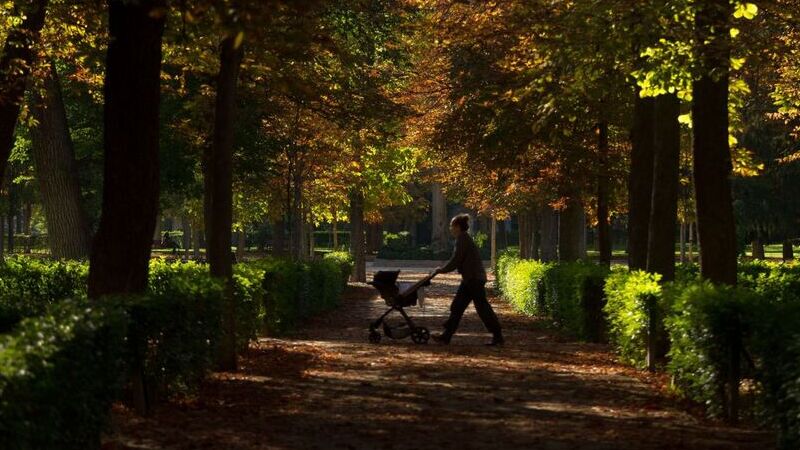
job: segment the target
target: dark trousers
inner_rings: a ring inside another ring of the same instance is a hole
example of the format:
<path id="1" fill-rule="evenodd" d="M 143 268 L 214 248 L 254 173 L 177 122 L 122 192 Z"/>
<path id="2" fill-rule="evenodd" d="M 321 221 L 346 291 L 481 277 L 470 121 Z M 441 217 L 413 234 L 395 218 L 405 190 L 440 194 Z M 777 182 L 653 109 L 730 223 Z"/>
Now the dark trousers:
<path id="1" fill-rule="evenodd" d="M 481 280 L 462 280 L 450 308 L 450 315 L 448 319 L 444 324 L 445 328 L 444 336 L 450 338 L 455 332 L 468 305 L 472 301 L 479 316 L 489 332 L 498 337 L 502 336 L 501 327 L 497 317 L 491 306 L 487 301 L 485 287 L 485 281 Z"/>

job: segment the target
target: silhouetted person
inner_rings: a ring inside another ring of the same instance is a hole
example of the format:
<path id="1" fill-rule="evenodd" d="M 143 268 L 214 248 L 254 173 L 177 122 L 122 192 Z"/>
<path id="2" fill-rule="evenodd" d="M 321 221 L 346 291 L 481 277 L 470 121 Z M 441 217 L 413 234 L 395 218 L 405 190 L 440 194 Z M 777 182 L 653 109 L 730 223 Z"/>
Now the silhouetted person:
<path id="1" fill-rule="evenodd" d="M 434 274 L 447 273 L 457 269 L 461 275 L 462 280 L 450 308 L 450 316 L 444 325 L 445 329 L 442 334 L 432 336 L 436 342 L 446 344 L 450 342 L 468 305 L 472 301 L 479 316 L 488 330 L 493 336 L 492 341 L 486 345 L 502 345 L 504 340 L 499 322 L 495 313 L 487 300 L 485 288 L 486 274 L 478 248 L 468 233 L 469 225 L 469 216 L 461 213 L 452 219 L 450 225 L 451 234 L 456 238 L 456 246 L 452 257 L 444 266 L 435 269 Z"/>

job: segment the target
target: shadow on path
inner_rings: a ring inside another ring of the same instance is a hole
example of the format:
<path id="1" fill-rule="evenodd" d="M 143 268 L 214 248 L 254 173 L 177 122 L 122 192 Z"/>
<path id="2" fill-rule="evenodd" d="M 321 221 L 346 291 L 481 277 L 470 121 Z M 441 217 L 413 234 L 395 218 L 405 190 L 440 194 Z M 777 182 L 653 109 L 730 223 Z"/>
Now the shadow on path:
<path id="1" fill-rule="evenodd" d="M 141 419 L 122 409 L 115 410 L 111 447 L 137 449 L 267 449 L 356 448 L 406 449 L 420 448 L 665 449 L 771 449 L 770 436 L 755 431 L 729 428 L 687 412 L 683 406 L 643 379 L 645 375 L 615 362 L 604 346 L 565 341 L 535 319 L 518 315 L 497 299 L 492 301 L 505 328 L 508 345 L 498 350 L 481 345 L 489 337 L 471 306 L 451 346 L 415 345 L 408 340 L 396 341 L 385 339 L 377 346 L 366 342 L 366 326 L 386 308 L 369 286 L 351 285 L 340 309 L 305 323 L 303 330 L 285 339 L 262 338 L 243 356 L 238 374 L 216 373 L 203 387 L 198 397 L 164 405 L 152 418 Z M 429 291 L 425 309 L 408 309 L 414 319 L 438 332 L 458 280 L 452 276 L 438 277 Z M 403 279 L 414 280 L 424 275 L 419 268 L 417 272 L 403 272 Z"/>

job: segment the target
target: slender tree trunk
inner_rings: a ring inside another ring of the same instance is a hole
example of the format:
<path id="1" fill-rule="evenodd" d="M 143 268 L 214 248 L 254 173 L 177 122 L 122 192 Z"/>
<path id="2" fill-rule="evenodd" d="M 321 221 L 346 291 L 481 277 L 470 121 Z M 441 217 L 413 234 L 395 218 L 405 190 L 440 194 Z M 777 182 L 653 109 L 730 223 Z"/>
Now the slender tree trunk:
<path id="1" fill-rule="evenodd" d="M 680 225 L 680 231 L 679 229 L 680 237 L 680 262 L 685 264 L 686 260 L 686 237 L 687 227 L 685 222 L 681 220 Z"/>
<path id="2" fill-rule="evenodd" d="M 448 228 L 447 207 L 441 184 L 439 183 L 432 183 L 432 203 L 431 207 L 432 215 L 432 249 L 438 253 L 446 251 L 448 247 Z"/>
<path id="3" fill-rule="evenodd" d="M 694 234 L 694 226 L 693 222 L 689 222 L 688 227 L 688 234 L 687 253 L 689 263 L 694 263 L 694 254 L 693 250 Z"/>
<path id="4" fill-rule="evenodd" d="M 756 260 L 765 260 L 765 254 L 764 245 L 757 233 L 757 235 L 752 241 L 751 247 L 752 251 L 752 258 Z"/>
<path id="5" fill-rule="evenodd" d="M 164 5 L 162 0 L 143 0 L 137 3 L 116 0 L 109 2 L 110 39 L 106 59 L 104 130 L 104 186 L 100 224 L 92 245 L 89 279 L 89 297 L 96 299 L 105 295 L 144 292 L 147 285 L 148 268 L 159 200 L 159 115 L 161 50 L 164 16 L 160 12 Z"/>
<path id="6" fill-rule="evenodd" d="M 518 216 L 519 251 L 521 259 L 530 259 L 531 257 L 529 250 L 530 246 L 529 241 L 530 232 L 529 234 L 529 220 L 530 216 L 527 211 L 521 211 Z"/>
<path id="7" fill-rule="evenodd" d="M 541 210 L 541 260 L 544 262 L 550 262 L 558 260 L 559 228 L 559 217 L 557 212 L 549 205 L 545 205 Z"/>
<path id="8" fill-rule="evenodd" d="M 598 230 L 598 243 L 599 263 L 610 268 L 612 253 L 611 238 L 609 217 L 608 170 L 608 154 L 609 150 L 608 135 L 608 122 L 602 122 L 598 124 L 598 141 L 599 169 L 597 185 L 597 208 Z"/>
<path id="9" fill-rule="evenodd" d="M 182 233 L 183 231 L 182 242 L 182 246 L 184 250 L 184 259 L 189 260 L 190 256 L 190 250 L 192 246 L 192 234 L 189 218 L 184 215 L 181 219 Z"/>
<path id="10" fill-rule="evenodd" d="M 91 243 L 88 219 L 82 204 L 77 167 L 58 75 L 54 63 L 50 62 L 47 76 L 43 81 L 43 97 L 38 89 L 34 89 L 31 111 L 38 124 L 30 129 L 31 149 L 47 225 L 48 239 L 52 257 L 60 259 L 86 259 L 89 255 Z"/>
<path id="11" fill-rule="evenodd" d="M 645 269 L 647 264 L 647 253 L 653 174 L 655 100 L 651 98 L 641 98 L 637 95 L 634 104 L 634 121 L 631 133 L 631 160 L 629 184 L 629 211 L 628 248 L 629 268 L 634 269 Z"/>
<path id="12" fill-rule="evenodd" d="M 48 0 L 16 0 L 13 5 L 12 16 L 23 18 L 20 22 L 11 26 L 8 32 L 5 44 L 0 57 L 0 100 L 0 179 L 2 179 L 8 165 L 8 159 L 14 144 L 14 134 L 22 103 L 27 81 L 35 55 L 34 49 L 40 38 L 41 30 L 44 24 Z"/>
<path id="13" fill-rule="evenodd" d="M 788 262 L 794 260 L 793 246 L 791 241 L 787 239 L 783 241 L 782 246 L 782 258 L 784 262 Z"/>
<path id="14" fill-rule="evenodd" d="M 697 214 L 701 272 L 702 277 L 718 284 L 736 285 L 737 279 L 737 261 L 736 238 L 730 181 L 732 166 L 728 137 L 729 133 L 728 100 L 730 49 L 730 23 L 733 7 L 729 0 L 705 0 L 696 2 L 695 23 L 696 60 L 700 69 L 699 76 L 693 83 L 693 103 L 692 107 L 693 127 L 694 180 Z M 724 385 L 723 410 L 730 422 L 738 421 L 738 407 L 741 325 L 735 320 L 727 325 L 731 331 L 731 354 Z"/>
<path id="15" fill-rule="evenodd" d="M 236 35 L 232 33 L 223 39 L 220 50 L 220 68 L 217 81 L 214 130 L 212 144 L 208 149 L 206 173 L 206 189 L 205 193 L 209 207 L 209 211 L 213 211 L 207 232 L 207 253 L 211 275 L 224 280 L 226 285 L 225 304 L 223 311 L 223 336 L 221 340 L 217 363 L 221 370 L 237 370 L 236 351 L 235 300 L 233 296 L 231 247 L 232 235 L 232 160 L 235 134 L 236 89 L 244 47 L 236 45 Z"/>
<path id="16" fill-rule="evenodd" d="M 0 216 L 0 262 L 2 262 L 4 258 L 5 247 L 3 238 L 5 231 L 5 218 L 4 216 Z"/>
<path id="17" fill-rule="evenodd" d="M 303 237 L 303 225 L 304 225 L 302 208 L 303 196 L 303 181 L 299 168 L 295 168 L 293 179 L 292 202 L 291 215 L 292 219 L 290 223 L 290 254 L 292 259 L 296 261 L 302 259 L 304 252 L 302 251 L 304 242 Z"/>
<path id="18" fill-rule="evenodd" d="M 350 193 L 351 240 L 350 244 L 351 252 L 355 263 L 353 275 L 353 281 L 358 282 L 366 282 L 365 234 L 364 219 L 364 200 L 363 193 L 357 188 Z"/>
<path id="19" fill-rule="evenodd" d="M 237 243 L 236 262 L 243 262 L 244 260 L 246 248 L 246 233 L 243 229 L 237 232 Z"/>
<path id="20" fill-rule="evenodd" d="M 202 245 L 201 241 L 203 235 L 200 224 L 196 224 L 192 227 L 193 239 L 193 257 L 195 261 L 199 261 L 201 258 L 201 249 Z"/>
<path id="21" fill-rule="evenodd" d="M 8 253 L 14 253 L 15 245 L 15 217 L 17 213 L 17 200 L 16 187 L 12 181 L 16 176 L 12 167 L 9 174 L 9 179 L 7 184 L 8 188 L 8 204 L 7 227 L 7 239 Z"/>
<path id="22" fill-rule="evenodd" d="M 493 271 L 495 269 L 497 260 L 497 222 L 495 217 L 492 217 L 491 220 L 490 243 L 491 266 Z"/>
<path id="23" fill-rule="evenodd" d="M 285 227 L 286 221 L 282 218 L 277 220 L 272 223 L 273 232 L 272 247 L 272 252 L 273 256 L 282 257 L 286 255 L 286 243 L 285 234 L 286 232 Z"/>
<path id="24" fill-rule="evenodd" d="M 583 207 L 578 199 L 572 198 L 568 200 L 567 207 L 560 212 L 558 249 L 559 251 L 559 261 L 568 262 L 582 260 L 581 241 L 585 239 L 584 228 L 584 216 Z"/>
<path id="25" fill-rule="evenodd" d="M 24 246 L 24 253 L 29 254 L 31 253 L 31 242 L 32 238 L 31 233 L 32 207 L 32 204 L 29 200 L 25 204 L 23 219 L 23 224 Z"/>
<path id="26" fill-rule="evenodd" d="M 535 260 L 541 260 L 542 244 L 541 238 L 542 222 L 542 215 L 541 211 L 537 210 L 531 212 L 531 223 L 532 227 L 530 236 L 531 242 L 531 258 Z"/>

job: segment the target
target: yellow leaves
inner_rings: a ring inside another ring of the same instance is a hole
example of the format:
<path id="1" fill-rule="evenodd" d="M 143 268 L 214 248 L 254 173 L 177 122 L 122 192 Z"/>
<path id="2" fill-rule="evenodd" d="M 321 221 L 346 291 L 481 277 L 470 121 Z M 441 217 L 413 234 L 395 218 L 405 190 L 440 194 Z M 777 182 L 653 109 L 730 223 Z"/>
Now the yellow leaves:
<path id="1" fill-rule="evenodd" d="M 691 113 L 687 113 L 685 114 L 680 114 L 678 118 L 678 122 L 689 127 L 691 127 L 692 123 L 692 117 Z"/>
<path id="2" fill-rule="evenodd" d="M 734 147 L 731 151 L 733 170 L 734 174 L 741 177 L 751 177 L 760 175 L 764 168 L 764 164 L 758 161 L 753 153 L 747 149 L 738 147 Z M 736 139 L 731 136 L 728 140 L 736 141 Z"/>
<path id="3" fill-rule="evenodd" d="M 747 59 L 743 57 L 741 58 L 730 58 L 731 68 L 734 70 L 738 70 L 742 68 L 746 60 Z"/>
<path id="4" fill-rule="evenodd" d="M 748 20 L 752 20 L 756 16 L 758 12 L 758 6 L 752 3 L 737 3 L 733 16 L 738 19 L 739 18 L 743 18 Z"/>
<path id="5" fill-rule="evenodd" d="M 245 34 L 244 35 L 244 31 L 239 31 L 235 37 L 234 40 L 234 49 L 238 49 L 242 46 Z"/>
<path id="6" fill-rule="evenodd" d="M 731 28 L 730 30 L 730 34 L 731 38 L 735 38 L 740 34 L 740 30 L 737 28 Z"/>

